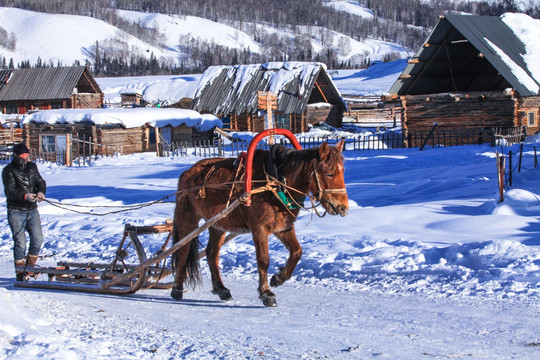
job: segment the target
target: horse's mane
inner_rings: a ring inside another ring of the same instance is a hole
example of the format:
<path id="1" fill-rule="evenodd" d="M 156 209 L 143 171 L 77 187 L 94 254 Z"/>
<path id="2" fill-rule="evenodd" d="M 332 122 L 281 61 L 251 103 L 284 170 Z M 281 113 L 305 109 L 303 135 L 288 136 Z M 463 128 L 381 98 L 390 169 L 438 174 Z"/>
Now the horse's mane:
<path id="1" fill-rule="evenodd" d="M 279 171 L 286 172 L 303 167 L 307 164 L 318 159 L 319 153 L 319 147 L 299 150 L 284 147 L 279 151 L 277 153 L 278 165 Z M 328 163 L 333 163 L 343 161 L 343 156 L 333 147 L 329 145 L 329 154 L 327 160 Z"/>

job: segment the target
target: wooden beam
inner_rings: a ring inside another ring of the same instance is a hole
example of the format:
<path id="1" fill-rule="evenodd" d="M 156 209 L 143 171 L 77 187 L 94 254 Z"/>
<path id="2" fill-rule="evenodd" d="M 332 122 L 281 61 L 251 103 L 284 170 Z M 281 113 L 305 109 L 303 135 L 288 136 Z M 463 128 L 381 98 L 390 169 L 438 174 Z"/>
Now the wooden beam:
<path id="1" fill-rule="evenodd" d="M 83 72 L 83 75 L 88 82 L 90 86 L 91 86 L 95 93 L 99 93 L 95 87 L 93 82 L 88 76 L 87 71 L 89 70 L 85 69 Z"/>
<path id="2" fill-rule="evenodd" d="M 328 101 L 325 95 L 317 81 L 315 81 L 315 84 L 317 88 L 321 94 L 326 103 L 328 103 Z"/>
<path id="3" fill-rule="evenodd" d="M 436 56 L 441 50 L 444 46 L 439 46 L 425 64 L 419 74 L 415 75 L 415 78 L 412 83 L 408 86 L 407 90 L 411 89 L 423 75 L 426 70 L 429 66 L 434 60 Z M 456 30 L 455 28 L 451 28 L 453 29 L 449 30 L 445 37 L 446 38 L 450 38 L 450 34 L 451 36 Z"/>

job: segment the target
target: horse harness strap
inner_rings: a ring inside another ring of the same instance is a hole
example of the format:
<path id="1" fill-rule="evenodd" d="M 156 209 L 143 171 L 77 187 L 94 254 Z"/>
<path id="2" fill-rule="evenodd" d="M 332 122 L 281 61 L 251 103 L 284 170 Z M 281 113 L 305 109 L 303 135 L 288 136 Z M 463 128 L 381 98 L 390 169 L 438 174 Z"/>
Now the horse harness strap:
<path id="1" fill-rule="evenodd" d="M 274 190 L 271 190 L 274 194 L 283 204 L 287 210 L 294 210 L 302 207 L 298 204 L 304 202 L 305 196 L 301 199 L 297 200 L 291 197 L 289 192 L 285 193 L 285 187 L 280 184 L 285 184 L 286 179 L 279 175 L 279 169 L 280 165 L 277 155 L 278 150 L 283 153 L 287 153 L 294 150 L 286 148 L 280 144 L 275 144 L 270 147 L 270 150 L 266 158 L 265 166 L 265 170 L 268 178 L 275 180 L 278 184 Z"/>

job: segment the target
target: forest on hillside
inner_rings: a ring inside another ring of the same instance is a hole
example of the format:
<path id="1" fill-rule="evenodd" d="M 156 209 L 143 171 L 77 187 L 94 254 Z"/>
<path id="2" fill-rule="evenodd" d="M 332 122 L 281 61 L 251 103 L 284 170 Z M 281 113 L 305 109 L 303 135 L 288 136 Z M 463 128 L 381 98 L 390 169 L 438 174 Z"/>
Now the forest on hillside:
<path id="1" fill-rule="evenodd" d="M 257 63 L 269 61 L 293 60 L 302 61 L 322 61 L 332 68 L 348 68 L 369 66 L 369 59 L 359 63 L 339 62 L 335 51 L 330 49 L 317 53 L 313 51 L 306 35 L 298 31 L 299 27 L 317 27 L 341 33 L 359 41 L 370 38 L 396 43 L 410 49 L 416 49 L 422 42 L 431 28 L 436 24 L 439 15 L 450 13 L 465 13 L 497 16 L 507 12 L 519 11 L 514 0 L 467 1 L 429 0 L 359 0 L 360 5 L 372 10 L 375 16 L 369 19 L 337 10 L 324 4 L 325 0 L 275 0 L 268 2 L 249 0 L 103 0 L 89 1 L 67 0 L 0 0 L 0 6 L 16 7 L 40 12 L 91 16 L 107 22 L 147 42 L 159 44 L 160 32 L 121 18 L 115 10 L 130 10 L 146 12 L 197 16 L 226 24 L 245 32 L 266 48 L 263 54 L 226 48 L 217 44 L 208 44 L 189 37 L 179 39 L 178 47 L 186 49 L 186 55 L 177 64 L 161 63 L 155 59 L 133 57 L 128 59 L 121 56 L 108 55 L 96 46 L 93 70 L 96 75 L 112 76 L 150 74 L 199 72 L 211 65 Z M 293 41 L 262 31 L 257 22 L 280 29 L 288 29 L 297 34 Z M 8 34 L 0 25 L 0 46 L 10 49 L 16 48 L 16 34 Z M 16 64 L 0 58 L 0 66 L 50 66 L 46 59 L 38 64 L 22 63 Z M 532 0 L 529 7 L 523 11 L 536 19 L 540 17 L 540 5 Z M 390 55 L 387 60 L 394 60 Z"/>

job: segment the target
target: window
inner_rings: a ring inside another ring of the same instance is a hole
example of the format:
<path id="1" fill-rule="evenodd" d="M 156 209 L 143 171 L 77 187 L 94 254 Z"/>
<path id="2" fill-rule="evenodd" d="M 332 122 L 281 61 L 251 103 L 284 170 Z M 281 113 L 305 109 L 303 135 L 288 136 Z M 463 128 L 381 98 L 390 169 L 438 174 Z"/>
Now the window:
<path id="1" fill-rule="evenodd" d="M 41 151 L 47 153 L 55 153 L 59 150 L 67 150 L 67 139 L 66 135 L 40 135 Z"/>
<path id="2" fill-rule="evenodd" d="M 63 107 L 63 103 L 61 102 L 51 102 L 50 104 L 50 108 L 53 109 L 62 109 Z"/>
<path id="3" fill-rule="evenodd" d="M 281 128 L 289 130 L 291 129 L 290 119 L 290 115 L 276 114 L 274 118 L 276 128 Z"/>
<path id="4" fill-rule="evenodd" d="M 527 113 L 527 126 L 532 127 L 536 126 L 536 112 L 532 111 Z"/>

